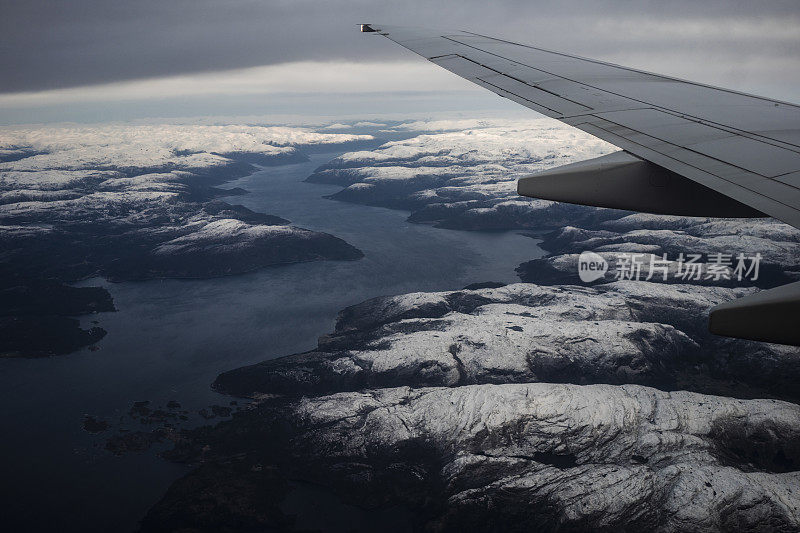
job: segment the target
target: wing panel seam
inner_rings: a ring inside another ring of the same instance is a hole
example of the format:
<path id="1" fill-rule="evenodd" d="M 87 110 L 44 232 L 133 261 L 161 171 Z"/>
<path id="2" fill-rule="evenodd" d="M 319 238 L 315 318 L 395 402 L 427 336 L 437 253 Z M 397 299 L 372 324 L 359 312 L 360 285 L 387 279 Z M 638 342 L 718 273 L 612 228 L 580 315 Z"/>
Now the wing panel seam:
<path id="1" fill-rule="evenodd" d="M 689 84 L 695 86 L 717 90 L 736 95 L 757 99 L 766 102 L 789 106 L 795 108 L 800 109 L 800 105 L 789 102 L 777 100 L 710 85 L 704 84 L 683 79 L 631 68 L 616 64 L 564 53 L 496 38 L 483 35 L 471 32 L 464 31 L 463 33 L 503 43 L 539 51 L 577 60 L 605 66 L 617 68 L 630 72 L 656 77 L 661 79 Z M 499 57 L 503 56 L 489 52 L 469 44 L 461 42 L 451 38 L 451 36 L 439 36 L 462 45 L 474 48 Z M 519 62 L 506 58 L 502 58 L 510 61 Z M 533 68 L 537 68 L 529 65 L 524 65 Z"/>
<path id="2" fill-rule="evenodd" d="M 462 46 L 468 47 L 473 49 L 525 67 L 537 70 L 554 77 L 560 79 L 622 98 L 624 98 L 666 113 L 707 126 L 734 132 L 739 135 L 784 149 L 800 153 L 800 145 L 796 145 L 768 137 L 704 119 L 645 101 L 556 74 L 541 67 L 535 67 L 517 60 L 511 59 L 490 51 L 446 37 L 441 37 Z M 580 60 L 623 69 L 628 71 L 651 75 L 661 78 L 724 91 L 725 89 L 695 83 L 675 78 L 671 78 L 619 66 L 554 52 L 547 50 L 505 41 L 500 41 L 512 44 Z M 772 103 L 777 103 L 799 107 L 792 104 L 776 101 L 733 91 L 725 91 L 731 93 L 755 98 Z M 471 59 L 461 56 L 466 59 L 505 76 L 510 76 Z M 584 104 L 578 104 L 588 107 Z M 485 36 L 474 34 L 483 37 Z"/>
<path id="3" fill-rule="evenodd" d="M 773 176 L 767 176 L 725 160 L 720 159 L 692 148 L 692 145 L 681 145 L 654 135 L 635 129 L 631 127 L 600 116 L 592 115 L 596 118 L 626 129 L 634 133 L 645 136 L 670 145 L 693 153 L 738 169 L 766 179 L 773 180 L 778 177 L 800 171 L 800 168 L 789 171 Z M 710 174 L 715 175 L 725 180 L 725 177 L 709 172 Z M 737 137 L 736 133 L 725 138 Z"/>

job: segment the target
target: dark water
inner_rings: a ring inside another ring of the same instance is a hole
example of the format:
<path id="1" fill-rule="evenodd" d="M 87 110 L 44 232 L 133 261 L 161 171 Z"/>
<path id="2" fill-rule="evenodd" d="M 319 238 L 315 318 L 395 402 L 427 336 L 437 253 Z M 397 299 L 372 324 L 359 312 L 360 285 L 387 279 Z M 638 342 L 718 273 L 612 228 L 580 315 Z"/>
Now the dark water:
<path id="1" fill-rule="evenodd" d="M 282 266 L 245 275 L 208 280 L 171 280 L 113 284 L 93 279 L 85 284 L 107 286 L 119 311 L 93 316 L 108 333 L 95 352 L 84 350 L 67 356 L 42 359 L 0 360 L 0 405 L 3 411 L 3 430 L 0 442 L 0 519 L 3 525 L 22 525 L 25 531 L 125 531 L 133 529 L 146 511 L 186 469 L 159 459 L 152 452 L 115 457 L 102 450 L 102 437 L 89 435 L 80 428 L 84 413 L 115 421 L 137 400 L 149 400 L 158 405 L 174 398 L 193 411 L 211 404 L 227 405 L 230 399 L 210 391 L 209 385 L 220 371 L 315 347 L 317 337 L 331 330 L 338 309 L 374 296 L 407 292 L 456 289 L 480 281 L 516 282 L 515 265 L 543 254 L 534 240 L 514 233 L 481 233 L 446 230 L 406 223 L 407 213 L 322 199 L 339 187 L 301 183 L 315 168 L 337 154 L 320 154 L 307 163 L 267 169 L 229 184 L 247 189 L 251 194 L 228 201 L 289 219 L 297 226 L 333 233 L 361 249 L 367 257 L 356 262 L 322 262 Z"/>

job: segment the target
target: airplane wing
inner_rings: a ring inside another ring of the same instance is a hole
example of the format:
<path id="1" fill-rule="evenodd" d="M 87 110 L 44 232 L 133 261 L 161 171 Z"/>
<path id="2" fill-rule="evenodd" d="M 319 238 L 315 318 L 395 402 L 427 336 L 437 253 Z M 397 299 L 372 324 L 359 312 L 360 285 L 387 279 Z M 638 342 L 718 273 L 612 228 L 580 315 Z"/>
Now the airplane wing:
<path id="1" fill-rule="evenodd" d="M 432 62 L 499 95 L 614 144 L 624 151 L 581 163 L 560 167 L 518 180 L 518 191 L 525 196 L 650 212 L 703 216 L 772 216 L 800 229 L 800 106 L 783 102 L 651 73 L 463 31 L 441 31 L 363 23 L 361 31 L 381 34 Z M 712 310 L 711 330 L 719 334 L 800 345 L 800 329 L 793 326 L 800 311 L 800 283 L 759 293 L 751 305 L 748 297 Z"/>

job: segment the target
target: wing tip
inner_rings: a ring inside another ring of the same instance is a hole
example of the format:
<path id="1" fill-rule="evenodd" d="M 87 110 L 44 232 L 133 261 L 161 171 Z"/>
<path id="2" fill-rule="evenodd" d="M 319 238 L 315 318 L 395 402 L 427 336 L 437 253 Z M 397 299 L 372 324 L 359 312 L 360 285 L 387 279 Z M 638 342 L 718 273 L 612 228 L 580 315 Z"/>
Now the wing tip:
<path id="1" fill-rule="evenodd" d="M 360 25 L 360 31 L 363 33 L 367 33 L 375 32 L 379 31 L 373 28 L 371 23 L 363 23 L 361 24 Z"/>

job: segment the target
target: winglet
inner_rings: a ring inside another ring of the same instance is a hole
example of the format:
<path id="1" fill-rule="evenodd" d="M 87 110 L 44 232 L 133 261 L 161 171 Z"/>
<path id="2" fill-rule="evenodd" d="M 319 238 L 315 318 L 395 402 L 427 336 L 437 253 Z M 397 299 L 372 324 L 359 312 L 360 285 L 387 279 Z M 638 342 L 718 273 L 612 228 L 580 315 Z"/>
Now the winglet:
<path id="1" fill-rule="evenodd" d="M 378 31 L 371 27 L 371 24 L 366 23 L 368 24 L 360 24 L 360 31 L 363 32 L 376 32 Z"/>

